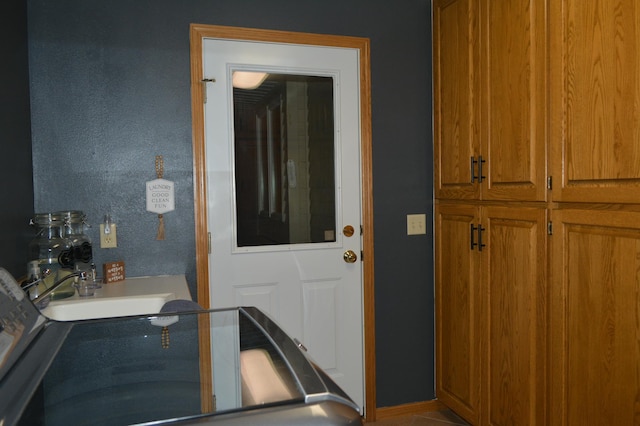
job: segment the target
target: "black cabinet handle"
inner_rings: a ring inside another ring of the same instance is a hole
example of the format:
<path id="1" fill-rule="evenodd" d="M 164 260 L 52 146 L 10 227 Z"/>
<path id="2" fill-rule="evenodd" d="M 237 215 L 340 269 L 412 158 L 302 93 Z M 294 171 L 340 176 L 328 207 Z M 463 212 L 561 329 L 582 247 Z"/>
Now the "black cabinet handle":
<path id="1" fill-rule="evenodd" d="M 482 232 L 486 230 L 482 225 L 474 226 L 472 223 L 470 226 L 470 249 L 473 250 L 477 246 L 479 251 L 483 251 L 481 249 L 487 245 L 482 242 Z M 475 235 L 474 235 L 477 230 L 478 238 L 476 243 Z"/>
<path id="2" fill-rule="evenodd" d="M 470 156 L 470 161 L 471 179 L 471 183 L 474 183 L 476 178 L 475 173 L 475 165 L 477 162 L 473 156 L 471 158 Z"/>
<path id="3" fill-rule="evenodd" d="M 471 241 L 470 245 L 470 249 L 473 250 L 478 245 L 475 241 L 474 234 L 477 229 L 479 229 L 472 224 L 470 226 L 470 241 Z"/>
<path id="4" fill-rule="evenodd" d="M 487 161 L 481 156 L 479 156 L 477 161 L 473 156 L 470 159 L 471 182 L 474 183 L 477 179 L 480 184 L 486 178 L 483 174 L 483 164 Z M 476 177 L 475 171 L 475 167 L 476 163 L 478 166 L 478 174 Z"/>
<path id="5" fill-rule="evenodd" d="M 485 231 L 485 228 L 480 225 L 477 227 L 478 233 L 478 250 L 482 252 L 482 248 L 486 246 L 486 245 L 482 243 L 482 232 Z"/>

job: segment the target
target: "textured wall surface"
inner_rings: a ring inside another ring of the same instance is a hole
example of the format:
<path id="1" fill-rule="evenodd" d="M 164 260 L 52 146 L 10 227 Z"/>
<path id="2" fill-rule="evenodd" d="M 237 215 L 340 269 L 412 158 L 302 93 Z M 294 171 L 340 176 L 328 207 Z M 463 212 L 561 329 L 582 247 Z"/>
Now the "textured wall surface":
<path id="1" fill-rule="evenodd" d="M 429 219 L 427 236 L 406 236 L 406 213 L 432 213 L 432 187 L 430 5 L 429 0 L 327 0 L 321 1 L 305 0 L 109 0 L 69 0 L 62 2 L 28 0 L 30 86 L 31 90 L 35 207 L 39 211 L 77 209 L 85 211 L 94 225 L 89 234 L 96 241 L 98 224 L 108 212 L 119 225 L 118 249 L 95 249 L 96 262 L 125 259 L 129 276 L 184 273 L 195 296 L 195 265 L 189 58 L 189 23 L 198 23 L 357 36 L 371 38 L 373 139 L 377 385 L 378 407 L 434 399 L 433 272 L 432 231 Z M 176 182 L 176 210 L 165 215 L 166 241 L 155 241 L 157 217 L 145 211 L 144 182 L 155 178 L 154 155 L 165 156 L 165 178 Z"/>

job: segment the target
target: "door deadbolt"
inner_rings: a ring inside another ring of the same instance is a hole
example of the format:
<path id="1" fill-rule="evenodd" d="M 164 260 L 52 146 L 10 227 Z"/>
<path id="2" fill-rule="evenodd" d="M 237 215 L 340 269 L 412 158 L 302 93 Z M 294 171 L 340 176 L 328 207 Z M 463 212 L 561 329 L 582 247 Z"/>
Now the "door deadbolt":
<path id="1" fill-rule="evenodd" d="M 355 231 L 353 226 L 349 225 L 346 225 L 343 229 L 343 235 L 345 235 L 345 237 L 349 237 L 353 236 Z"/>

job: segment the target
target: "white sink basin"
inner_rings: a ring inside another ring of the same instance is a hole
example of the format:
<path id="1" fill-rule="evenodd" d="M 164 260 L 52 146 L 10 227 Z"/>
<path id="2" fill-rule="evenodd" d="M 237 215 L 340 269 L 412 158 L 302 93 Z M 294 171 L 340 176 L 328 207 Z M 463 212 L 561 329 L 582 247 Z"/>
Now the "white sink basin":
<path id="1" fill-rule="evenodd" d="M 81 298 L 67 301 L 63 300 L 51 302 L 41 313 L 49 318 L 60 321 L 70 321 L 84 319 L 103 318 L 134 315 L 155 314 L 160 312 L 160 310 L 165 303 L 176 298 L 174 293 L 161 293 L 136 296 L 101 298 Z"/>
<path id="2" fill-rule="evenodd" d="M 69 321 L 85 319 L 106 318 L 122 316 L 157 314 L 166 302 L 176 299 L 192 300 L 184 274 L 127 278 L 120 282 L 105 284 L 98 288 L 93 296 L 81 297 L 77 294 L 68 298 L 52 301 L 40 312 L 49 318 L 60 321 Z"/>

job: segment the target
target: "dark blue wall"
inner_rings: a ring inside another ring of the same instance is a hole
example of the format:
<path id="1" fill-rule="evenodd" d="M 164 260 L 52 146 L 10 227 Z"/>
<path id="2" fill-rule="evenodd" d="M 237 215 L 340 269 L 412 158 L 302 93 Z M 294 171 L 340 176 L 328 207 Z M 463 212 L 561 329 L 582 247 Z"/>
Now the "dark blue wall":
<path id="1" fill-rule="evenodd" d="M 0 212 L 0 267 L 7 269 L 13 276 L 22 277 L 26 272 L 27 245 L 32 236 L 32 231 L 27 224 L 33 213 L 33 190 L 30 125 L 29 94 L 27 43 L 27 10 L 25 0 L 8 0 L 3 2 L 0 17 L 0 55 L 2 62 L 0 69 L 0 141 L 2 152 L 0 156 L 0 198 L 2 205 Z"/>
<path id="2" fill-rule="evenodd" d="M 29 44 L 35 196 L 35 208 L 39 211 L 83 209 L 95 225 L 109 212 L 119 226 L 118 249 L 95 249 L 96 262 L 125 259 L 129 276 L 185 273 L 195 296 L 195 264 L 189 57 L 189 23 L 198 23 L 369 37 L 371 41 L 372 86 L 377 379 L 378 407 L 434 399 L 433 268 L 431 216 L 432 190 L 430 0 L 175 0 L 28 0 Z M 165 178 L 176 182 L 176 210 L 165 215 L 166 241 L 155 241 L 157 217 L 145 211 L 144 182 L 155 178 L 154 155 L 165 157 Z M 427 236 L 406 236 L 406 214 L 425 212 L 430 216 Z M 98 235 L 96 226 L 89 232 L 95 241 Z"/>

